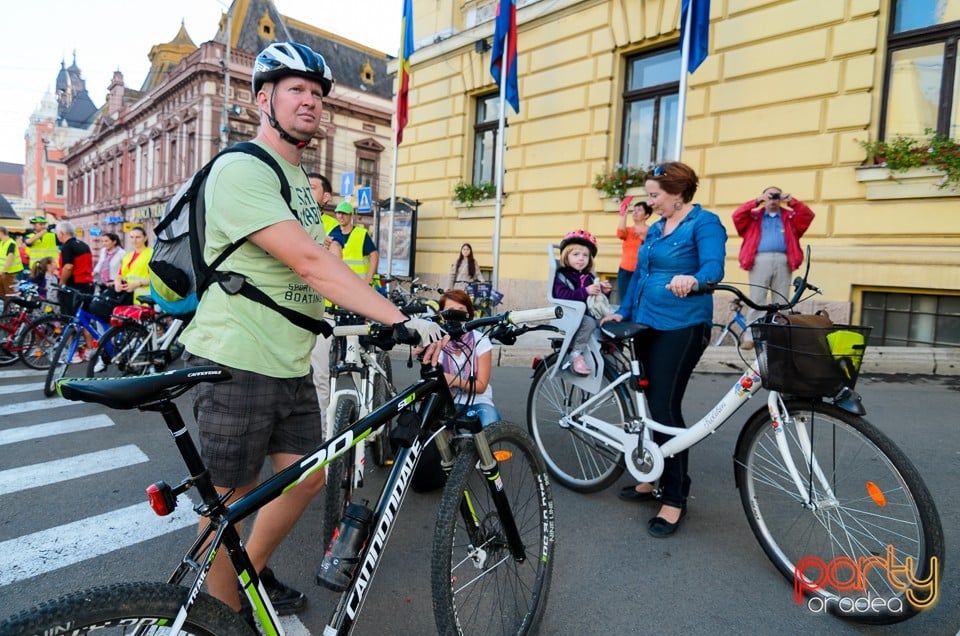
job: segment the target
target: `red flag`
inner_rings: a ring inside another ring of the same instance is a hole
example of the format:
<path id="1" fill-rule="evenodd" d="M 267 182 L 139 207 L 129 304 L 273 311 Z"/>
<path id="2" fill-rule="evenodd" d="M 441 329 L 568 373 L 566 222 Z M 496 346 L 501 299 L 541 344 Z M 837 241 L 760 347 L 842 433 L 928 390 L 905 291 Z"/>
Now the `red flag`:
<path id="1" fill-rule="evenodd" d="M 408 122 L 408 98 L 410 78 L 410 64 L 409 59 L 413 52 L 413 29 L 412 0 L 404 0 L 399 63 L 399 88 L 397 100 L 397 135 L 396 142 L 398 146 L 402 141 L 404 128 Z"/>
<path id="2" fill-rule="evenodd" d="M 519 98 L 517 74 L 517 36 L 516 13 L 516 0 L 500 0 L 498 4 L 491 53 L 491 74 L 498 85 L 505 79 L 505 99 L 511 106 L 515 112 L 519 113 Z M 501 68 L 505 50 L 507 69 Z"/>

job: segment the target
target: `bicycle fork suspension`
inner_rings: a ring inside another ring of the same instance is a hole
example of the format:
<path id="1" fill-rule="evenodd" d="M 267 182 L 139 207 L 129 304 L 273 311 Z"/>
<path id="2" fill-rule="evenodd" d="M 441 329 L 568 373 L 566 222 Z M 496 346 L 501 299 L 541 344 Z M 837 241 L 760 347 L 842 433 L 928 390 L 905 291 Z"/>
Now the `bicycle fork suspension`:
<path id="1" fill-rule="evenodd" d="M 827 503 L 836 501 L 834 493 L 813 452 L 812 445 L 805 425 L 786 413 L 785 407 L 778 392 L 770 391 L 768 398 L 768 408 L 775 433 L 774 438 L 788 472 L 805 507 L 812 510 L 823 505 L 814 501 L 814 480 L 819 482 Z M 786 425 L 787 421 L 791 424 L 805 465 L 809 483 L 805 486 L 789 448 Z M 811 422 L 811 430 L 815 423 Z"/>

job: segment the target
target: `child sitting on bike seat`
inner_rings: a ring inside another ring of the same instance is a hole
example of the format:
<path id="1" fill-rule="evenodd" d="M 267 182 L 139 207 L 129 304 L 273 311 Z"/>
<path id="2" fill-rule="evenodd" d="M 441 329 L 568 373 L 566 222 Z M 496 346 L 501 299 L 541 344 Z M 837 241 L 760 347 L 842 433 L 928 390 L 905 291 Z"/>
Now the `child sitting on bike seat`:
<path id="1" fill-rule="evenodd" d="M 441 352 L 439 360 L 460 412 L 476 411 L 482 425 L 486 426 L 500 421 L 501 417 L 493 402 L 490 380 L 492 364 L 492 344 L 489 338 L 480 331 L 473 330 L 448 343 Z M 440 462 L 440 456 L 435 444 L 431 442 L 424 450 L 421 460 L 413 476 L 411 485 L 416 492 L 428 492 L 444 486 L 444 478 Z M 439 299 L 439 310 L 456 310 L 464 312 L 464 317 L 473 317 L 475 308 L 468 294 L 464 290 L 452 289 L 442 294 Z"/>
<path id="2" fill-rule="evenodd" d="M 600 295 L 609 296 L 611 289 L 610 283 L 606 281 L 597 282 L 592 272 L 594 260 L 597 254 L 597 241 L 588 231 L 578 229 L 568 233 L 561 242 L 560 266 L 557 270 L 553 284 L 553 297 L 587 303 L 588 297 Z M 582 353 L 586 348 L 593 333 L 597 326 L 597 321 L 588 311 L 584 316 L 574 337 L 568 361 L 563 367 L 571 366 L 574 373 L 584 376 L 590 375 L 592 371 Z"/>

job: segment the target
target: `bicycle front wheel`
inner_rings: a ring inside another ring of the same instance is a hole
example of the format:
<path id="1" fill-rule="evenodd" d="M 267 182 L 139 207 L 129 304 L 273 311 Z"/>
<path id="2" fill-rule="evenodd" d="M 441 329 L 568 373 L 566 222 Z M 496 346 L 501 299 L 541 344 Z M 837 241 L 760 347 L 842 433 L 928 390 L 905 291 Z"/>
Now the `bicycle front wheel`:
<path id="1" fill-rule="evenodd" d="M 55 315 L 46 315 L 34 321 L 32 326 L 20 334 L 17 344 L 21 357 L 26 365 L 37 370 L 47 370 L 53 362 L 53 353 L 63 328 L 64 321 L 62 317 Z"/>
<path id="2" fill-rule="evenodd" d="M 377 355 L 377 362 L 387 376 L 375 375 L 373 383 L 373 396 L 372 411 L 388 401 L 392 396 L 392 363 L 388 353 L 382 352 Z M 392 463 L 394 455 L 389 437 L 391 429 L 391 423 L 387 423 L 367 439 L 367 445 L 371 452 L 371 458 L 375 465 L 383 467 Z"/>
<path id="3" fill-rule="evenodd" d="M 64 330 L 62 335 L 53 352 L 52 363 L 49 367 L 44 385 L 44 393 L 48 398 L 56 394 L 56 383 L 64 377 L 70 365 L 75 363 L 76 357 L 80 355 L 81 345 L 84 341 L 79 327 L 75 324 L 70 324 Z"/>
<path id="4" fill-rule="evenodd" d="M 163 635 L 172 634 L 168 626 L 174 621 L 190 592 L 189 588 L 161 583 L 123 583 L 72 593 L 21 612 L 0 623 L 0 634 L 49 634 L 60 633 L 81 634 L 92 633 L 101 636 L 129 634 Z M 203 636 L 221 636 L 226 634 L 251 635 L 255 633 L 247 623 L 227 606 L 202 592 L 197 597 L 180 634 Z"/>
<path id="5" fill-rule="evenodd" d="M 95 352 L 88 364 L 86 371 L 87 377 L 116 377 L 144 375 L 150 371 L 152 364 L 151 353 L 147 345 L 148 333 L 144 327 L 135 323 L 126 323 L 111 328 L 103 335 Z"/>
<path id="6" fill-rule="evenodd" d="M 796 589 L 808 596 L 807 605 L 816 611 L 828 611 L 840 617 L 864 623 L 883 624 L 903 621 L 936 600 L 937 589 L 913 590 L 913 604 L 891 568 L 903 567 L 913 581 L 928 581 L 934 572 L 938 582 L 944 552 L 941 522 L 930 494 L 913 464 L 888 437 L 862 418 L 825 403 L 790 399 L 784 403 L 789 416 L 782 429 L 773 426 L 766 407 L 752 416 L 742 432 L 735 453 L 735 479 L 750 526 L 768 557 Z M 783 436 L 811 504 L 805 505 L 777 447 L 777 438 Z M 845 585 L 856 580 L 858 590 Z M 803 447 L 812 448 L 812 455 L 804 452 Z M 794 600 L 802 603 L 799 591 Z"/>
<path id="7" fill-rule="evenodd" d="M 553 566 L 555 532 L 553 501 L 547 471 L 532 441 L 526 433 L 514 425 L 500 422 L 483 429 L 497 463 L 496 481 L 489 481 L 478 468 L 479 457 L 472 440 L 464 442 L 444 489 L 438 512 L 433 546 L 432 569 L 433 604 L 438 633 L 489 635 L 525 634 L 534 630 L 545 609 Z M 491 492 L 497 483 L 501 485 L 525 552 L 525 559 L 519 561 L 514 557 L 505 532 L 501 513 L 496 507 Z"/>
<path id="8" fill-rule="evenodd" d="M 350 482 L 352 478 L 355 453 L 354 449 L 350 449 L 344 454 L 327 465 L 326 472 L 326 484 L 324 490 L 323 519 L 322 541 L 324 549 L 328 548 L 331 539 L 343 516 L 344 511 L 350 502 L 349 494 L 353 488 Z M 340 397 L 335 410 L 334 434 L 345 430 L 356 421 L 358 414 L 358 408 L 356 403 L 351 397 Z"/>
<path id="9" fill-rule="evenodd" d="M 536 369 L 528 396 L 527 409 L 528 428 L 536 443 L 552 476 L 562 485 L 572 490 L 583 493 L 597 492 L 613 484 L 623 474 L 624 459 L 623 450 L 560 421 L 568 414 L 592 397 L 590 393 L 573 385 L 567 372 L 559 369 L 554 377 L 550 377 L 554 367 L 558 364 L 558 354 L 552 354 Z M 607 422 L 623 423 L 629 419 L 629 397 L 621 387 L 596 404 L 589 410 L 589 415 Z M 612 373 L 607 368 L 601 389 L 609 384 Z"/>

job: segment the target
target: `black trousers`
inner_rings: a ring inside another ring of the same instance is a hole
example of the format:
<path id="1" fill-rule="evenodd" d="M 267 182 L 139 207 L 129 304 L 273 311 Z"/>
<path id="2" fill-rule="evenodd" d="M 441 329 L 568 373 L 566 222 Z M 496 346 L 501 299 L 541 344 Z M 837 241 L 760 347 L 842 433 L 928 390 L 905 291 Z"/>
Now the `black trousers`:
<path id="1" fill-rule="evenodd" d="M 711 327 L 708 323 L 676 330 L 667 331 L 649 330 L 638 336 L 635 342 L 636 352 L 650 383 L 645 391 L 652 418 L 659 423 L 675 427 L 685 427 L 682 411 L 682 402 L 689 379 L 709 342 Z M 688 472 L 688 450 L 665 459 L 664 471 L 660 481 L 662 504 L 681 508 L 685 507 L 691 482 Z M 669 435 L 653 432 L 654 441 L 661 445 L 670 439 Z"/>

